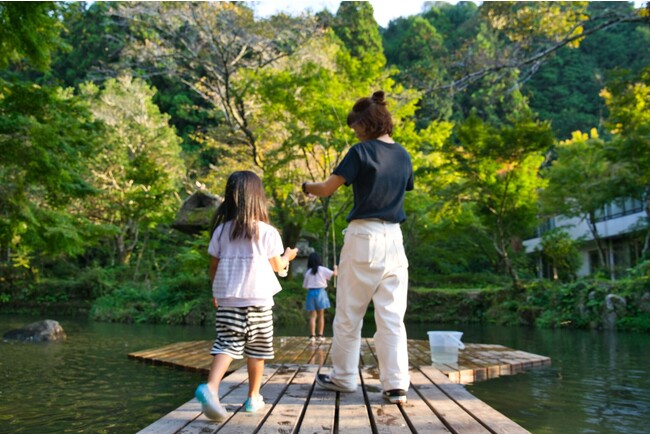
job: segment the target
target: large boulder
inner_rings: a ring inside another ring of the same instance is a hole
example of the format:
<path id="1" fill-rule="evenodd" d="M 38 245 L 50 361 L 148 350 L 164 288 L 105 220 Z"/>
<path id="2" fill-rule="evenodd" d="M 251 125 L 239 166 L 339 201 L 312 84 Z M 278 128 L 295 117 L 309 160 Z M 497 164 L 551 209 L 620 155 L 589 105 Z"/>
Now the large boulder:
<path id="1" fill-rule="evenodd" d="M 57 321 L 48 319 L 29 324 L 19 329 L 10 330 L 3 335 L 3 340 L 13 340 L 25 342 L 44 342 L 65 340 L 67 337 L 62 327 Z"/>
<path id="2" fill-rule="evenodd" d="M 205 230 L 209 230 L 211 221 L 216 210 L 221 203 L 222 199 L 207 192 L 203 191 L 197 191 L 187 198 L 183 203 L 176 217 L 172 227 L 184 233 L 191 234 L 196 234 Z"/>

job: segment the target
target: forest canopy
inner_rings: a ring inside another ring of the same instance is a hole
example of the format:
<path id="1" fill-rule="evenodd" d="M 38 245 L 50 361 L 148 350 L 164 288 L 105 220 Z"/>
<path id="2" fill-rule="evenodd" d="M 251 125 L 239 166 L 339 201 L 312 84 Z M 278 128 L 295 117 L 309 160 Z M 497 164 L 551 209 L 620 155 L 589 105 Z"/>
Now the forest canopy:
<path id="1" fill-rule="evenodd" d="M 516 285 L 541 274 L 521 245 L 546 217 L 558 213 L 588 215 L 623 196 L 641 200 L 650 219 L 650 10 L 625 2 L 427 2 L 421 13 L 392 20 L 385 29 L 377 25 L 369 2 L 342 2 L 337 11 L 258 18 L 248 2 L 0 2 L 0 240 L 0 303 L 24 301 L 94 301 L 115 294 L 188 312 L 205 292 L 207 232 L 187 235 L 171 228 L 182 201 L 198 191 L 221 195 L 224 181 L 233 170 L 252 169 L 262 177 L 271 206 L 272 221 L 288 246 L 305 240 L 331 264 L 337 253 L 336 237 L 344 227 L 352 196 L 346 188 L 329 199 L 304 197 L 299 184 L 328 176 L 354 142 L 354 134 L 344 123 L 354 100 L 381 88 L 386 92 L 395 123 L 394 138 L 412 154 L 417 188 L 407 196 L 407 220 L 403 226 L 413 282 L 429 286 L 463 274 L 466 280 L 511 281 Z M 575 278 L 572 249 L 558 249 L 548 240 L 548 253 L 569 252 L 556 263 L 570 264 L 563 278 Z M 646 256 L 650 248 L 650 229 L 638 228 Z"/>

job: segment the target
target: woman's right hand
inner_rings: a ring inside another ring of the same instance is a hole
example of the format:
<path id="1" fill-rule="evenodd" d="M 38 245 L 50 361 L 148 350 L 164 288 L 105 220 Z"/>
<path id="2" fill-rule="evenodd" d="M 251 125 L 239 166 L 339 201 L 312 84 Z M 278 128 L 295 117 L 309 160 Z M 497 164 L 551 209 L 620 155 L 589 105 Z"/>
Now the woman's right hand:
<path id="1" fill-rule="evenodd" d="M 297 257 L 298 249 L 296 248 L 292 248 L 288 247 L 285 249 L 284 256 L 285 260 L 289 261 L 289 262 L 295 259 L 296 255 Z"/>

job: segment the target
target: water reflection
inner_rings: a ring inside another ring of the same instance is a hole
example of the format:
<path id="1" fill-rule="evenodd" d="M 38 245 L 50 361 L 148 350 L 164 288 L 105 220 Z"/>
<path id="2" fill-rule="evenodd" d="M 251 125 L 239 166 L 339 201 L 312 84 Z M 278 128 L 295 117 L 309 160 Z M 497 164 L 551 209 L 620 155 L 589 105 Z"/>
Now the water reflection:
<path id="1" fill-rule="evenodd" d="M 536 434 L 543 433 L 625 433 L 647 432 L 647 425 L 650 421 L 650 367 L 648 363 L 650 336 L 646 335 L 608 332 L 555 330 L 512 330 L 508 328 L 488 327 L 484 330 L 476 331 L 470 327 L 466 332 L 469 341 L 478 336 L 483 342 L 500 344 L 551 357 L 552 366 L 529 370 L 526 374 L 500 378 L 468 386 L 469 391 Z"/>
<path id="2" fill-rule="evenodd" d="M 2 378 L 0 392 L 0 424 L 2 433 L 57 433 L 62 432 L 122 433 L 135 432 L 190 399 L 194 389 L 201 378 L 198 374 L 133 362 L 126 357 L 129 352 L 163 345 L 182 340 L 207 339 L 207 333 L 199 328 L 94 323 L 83 320 L 57 318 L 68 335 L 68 341 L 42 344 L 0 343 L 0 374 Z M 0 332 L 31 323 L 34 318 L 0 316 Z"/>

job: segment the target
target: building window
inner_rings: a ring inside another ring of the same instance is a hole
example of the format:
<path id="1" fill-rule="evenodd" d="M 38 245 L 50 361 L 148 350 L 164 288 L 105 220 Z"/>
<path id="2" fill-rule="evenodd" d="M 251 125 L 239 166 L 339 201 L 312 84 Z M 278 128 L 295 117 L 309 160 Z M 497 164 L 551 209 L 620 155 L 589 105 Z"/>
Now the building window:
<path id="1" fill-rule="evenodd" d="M 600 222 L 613 219 L 640 212 L 642 212 L 644 208 L 644 204 L 641 200 L 630 198 L 623 198 L 608 204 L 595 212 L 595 221 Z"/>
<path id="2" fill-rule="evenodd" d="M 537 227 L 536 232 L 536 236 L 541 238 L 543 234 L 555 228 L 555 219 L 553 218 L 547 218 Z"/>
<path id="3" fill-rule="evenodd" d="M 602 267 L 598 250 L 590 250 L 588 256 L 589 254 L 589 274 L 592 274 Z"/>

